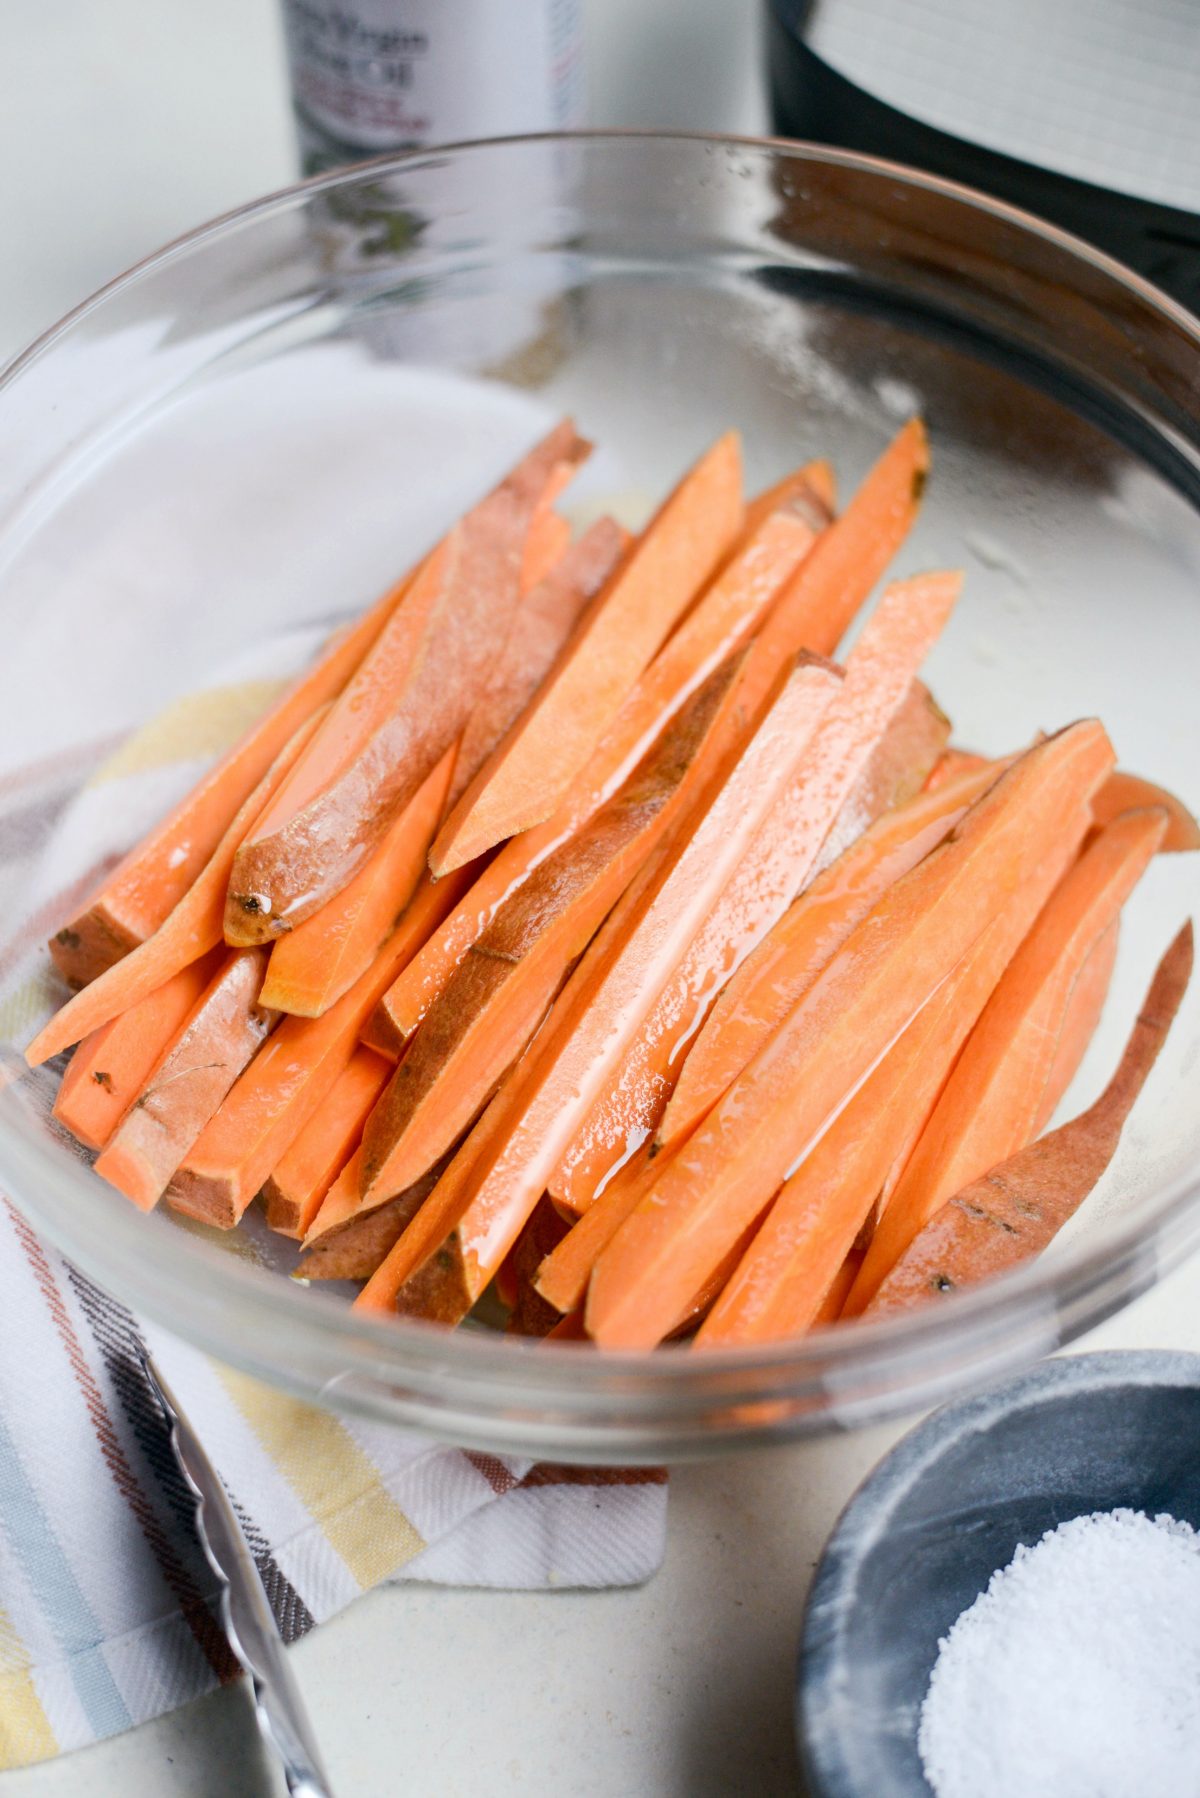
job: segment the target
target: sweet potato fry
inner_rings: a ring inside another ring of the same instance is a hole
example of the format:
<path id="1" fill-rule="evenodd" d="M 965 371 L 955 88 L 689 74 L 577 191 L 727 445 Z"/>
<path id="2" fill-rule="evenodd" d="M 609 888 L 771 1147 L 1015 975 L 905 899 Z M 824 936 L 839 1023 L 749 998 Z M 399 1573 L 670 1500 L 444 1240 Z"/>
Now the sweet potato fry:
<path id="1" fill-rule="evenodd" d="M 1114 771 L 1093 800 L 1093 815 L 1097 826 L 1103 826 L 1127 810 L 1160 808 L 1166 811 L 1169 822 L 1166 834 L 1160 846 L 1160 852 L 1188 852 L 1200 849 L 1200 825 L 1192 814 L 1176 796 L 1165 788 L 1134 774 L 1119 769 Z"/>
<path id="2" fill-rule="evenodd" d="M 960 590 L 961 576 L 925 575 L 890 586 L 847 660 L 845 680 L 787 789 L 770 812 L 650 1012 L 621 1066 L 617 1068 L 550 1181 L 552 1192 L 575 1209 L 585 1209 L 600 1182 L 627 1145 L 657 1127 L 690 1044 L 719 990 L 784 913 L 811 875 L 826 838 L 889 727 L 904 708 L 917 668 L 944 626 Z"/>
<path id="3" fill-rule="evenodd" d="M 54 1104 L 54 1115 L 85 1146 L 98 1150 L 107 1142 L 156 1065 L 185 1022 L 224 956 L 219 949 L 187 966 L 137 1004 L 95 1031 L 75 1048 Z"/>
<path id="4" fill-rule="evenodd" d="M 914 1236 L 948 1197 L 1025 1145 L 1032 1136 L 1040 1116 L 1070 993 L 1089 953 L 1120 911 L 1162 841 L 1169 820 L 1161 809 L 1124 814 L 1099 831 L 1051 897 L 1002 978 L 965 1047 L 878 1222 L 845 1313 L 857 1316 Z"/>
<path id="5" fill-rule="evenodd" d="M 264 950 L 229 951 L 177 1037 L 151 1074 L 96 1163 L 96 1171 L 142 1210 L 156 1206 L 173 1174 L 275 1023 L 277 1016 L 257 1003 L 266 963 Z"/>
<path id="6" fill-rule="evenodd" d="M 546 579 L 569 547 L 571 539 L 571 528 L 567 520 L 550 505 L 543 502 L 536 510 L 531 521 L 522 558 L 520 581 L 522 594 L 528 593 Z"/>
<path id="7" fill-rule="evenodd" d="M 667 1163 L 662 1155 L 652 1155 L 644 1148 L 597 1193 L 592 1204 L 576 1219 L 568 1234 L 544 1260 L 533 1281 L 539 1295 L 561 1313 L 572 1312 L 583 1303 L 591 1273 L 599 1254 L 665 1171 Z"/>
<path id="8" fill-rule="evenodd" d="M 452 808 L 489 755 L 524 711 L 554 667 L 593 602 L 615 570 L 626 548 L 625 534 L 612 518 L 604 517 L 596 521 L 531 590 L 522 595 L 509 635 L 487 688 L 471 714 L 459 745 L 447 810 Z"/>
<path id="9" fill-rule="evenodd" d="M 1092 1191 L 1112 1161 L 1125 1123 L 1156 1061 L 1186 991 L 1193 964 L 1192 925 L 1187 922 L 1160 963 L 1120 1063 L 1107 1088 L 1087 1111 L 1024 1149 L 948 1200 L 913 1240 L 872 1297 L 867 1315 L 880 1316 L 943 1298 L 982 1280 L 992 1278 L 1043 1251 Z"/>
<path id="10" fill-rule="evenodd" d="M 512 1118 L 476 1166 L 463 1193 L 445 1205 L 436 1191 L 412 1227 L 423 1244 L 440 1227 L 442 1240 L 396 1300 L 402 1308 L 429 1307 L 429 1314 L 447 1321 L 465 1316 L 502 1261 L 597 1092 L 628 1045 L 699 924 L 793 772 L 840 681 L 826 666 L 803 660 L 789 676 L 728 775 L 670 849 L 624 935 L 601 956 L 585 956 L 557 1004 L 541 1045 L 501 1097 Z M 680 1298 L 674 1316 L 703 1283 L 703 1276 Z"/>
<path id="11" fill-rule="evenodd" d="M 450 1160 L 433 1189 L 355 1301 L 355 1308 L 385 1314 L 395 1311 L 398 1296 L 438 1244 L 444 1231 L 443 1218 L 463 1208 L 470 1198 L 471 1184 L 483 1162 L 509 1129 L 516 1110 L 519 1083 L 510 1075 Z M 317 1244 L 354 1217 L 370 1215 L 362 1209 L 360 1154 L 355 1157 L 331 1190 L 309 1235 L 305 1246 Z M 498 1273 L 506 1256 L 500 1256 L 495 1267 Z"/>
<path id="12" fill-rule="evenodd" d="M 746 502 L 743 526 L 743 541 L 749 540 L 772 513 L 789 507 L 799 500 L 802 509 L 811 511 L 814 528 L 823 528 L 832 520 L 837 498 L 836 482 L 833 469 L 827 460 L 818 459 L 793 470 Z"/>
<path id="13" fill-rule="evenodd" d="M 941 754 L 925 781 L 925 792 L 934 792 L 941 786 L 958 779 L 964 775 L 979 772 L 989 764 L 989 758 L 974 752 L 950 745 Z"/>
<path id="14" fill-rule="evenodd" d="M 386 997 L 379 1032 L 407 1040 L 497 908 L 545 857 L 563 843 L 605 802 L 644 756 L 670 720 L 730 653 L 743 643 L 789 573 L 810 553 L 818 534 L 800 513 L 790 509 L 771 515 L 726 566 L 642 676 L 585 773 L 552 818 L 505 845 L 479 875 L 466 898 Z"/>
<path id="15" fill-rule="evenodd" d="M 429 861 L 435 875 L 448 872 L 549 817 L 589 762 L 642 672 L 734 541 L 743 523 L 740 441 L 732 434 L 722 438 L 690 471 L 653 520 L 533 700 L 472 780 L 436 839 Z"/>
<path id="16" fill-rule="evenodd" d="M 548 436 L 444 538 L 422 565 L 404 599 L 266 814 L 237 851 L 225 911 L 225 940 L 241 945 L 267 941 L 299 924 L 350 882 L 395 816 L 461 735 L 494 667 L 497 640 L 503 645 L 518 603 L 521 559 L 530 520 L 558 463 L 581 459 L 586 448 L 566 422 Z"/>
<path id="17" fill-rule="evenodd" d="M 860 486 L 841 515 L 822 533 L 817 546 L 780 594 L 756 639 L 755 656 L 748 674 L 748 704 L 754 706 L 776 678 L 780 667 L 802 647 L 821 655 L 833 655 L 863 603 L 912 528 L 928 476 L 928 445 L 923 425 L 915 419 L 905 426 Z"/>
<path id="18" fill-rule="evenodd" d="M 1100 725 L 1087 720 L 1060 733 L 1024 755 L 969 812 L 952 838 L 891 887 L 740 1077 L 602 1254 L 594 1270 L 588 1300 L 588 1330 L 603 1346 L 651 1347 L 793 1166 L 808 1153 L 883 1054 L 951 972 L 995 913 L 998 893 L 1019 891 L 1038 908 L 1073 856 L 1082 834 L 1084 808 L 1115 760 Z"/>
<path id="19" fill-rule="evenodd" d="M 1098 1026 L 1111 983 L 1119 941 L 1120 920 L 1115 918 L 1089 951 L 1067 999 L 1056 1048 L 1034 1132 L 1039 1137 L 1048 1126 L 1072 1082 Z"/>
<path id="20" fill-rule="evenodd" d="M 425 938 L 437 897 L 435 888 L 427 902 L 419 892 L 371 968 L 319 1019 L 287 1017 L 239 1079 L 174 1176 L 168 1195 L 173 1208 L 218 1228 L 233 1228 L 330 1090 L 352 1057 L 363 1024 L 398 970 Z"/>
<path id="21" fill-rule="evenodd" d="M 307 719 L 337 696 L 373 645 L 407 590 L 411 575 L 406 575 L 355 624 L 335 635 L 313 666 L 297 679 L 237 743 L 201 779 L 159 825 L 141 840 L 93 892 L 84 909 L 50 939 L 50 951 L 62 974 L 74 985 L 86 984 L 156 931 L 194 883 L 236 814 Z"/>
<path id="22" fill-rule="evenodd" d="M 886 812 L 906 804 L 923 790 L 927 777 L 943 750 L 951 724 L 922 681 L 913 680 L 906 696 L 880 737 L 843 802 L 813 864 L 814 878 L 853 844 Z"/>
<path id="23" fill-rule="evenodd" d="M 969 773 L 884 815 L 797 899 L 722 991 L 688 1055 L 658 1129 L 658 1140 L 664 1146 L 691 1129 L 724 1093 L 842 945 L 848 935 L 896 880 L 913 868 L 955 828 L 970 807 L 1000 775 L 1004 764 L 988 763 L 980 773 Z"/>
<path id="24" fill-rule="evenodd" d="M 428 847 L 442 814 L 455 764 L 455 750 L 452 746 L 392 823 L 377 849 L 352 882 L 317 912 L 273 944 L 262 997 L 263 1004 L 284 1013 L 315 1018 L 324 1014 L 370 966 L 415 891 L 423 873 Z"/>
<path id="25" fill-rule="evenodd" d="M 640 866 L 709 775 L 735 727 L 737 656 L 724 663 L 668 728 L 633 775 L 578 833 L 540 865 L 498 912 L 430 1010 L 366 1126 L 363 1137 L 365 1182 L 385 1195 L 411 1185 L 462 1133 L 507 1069 L 526 1046 L 567 973 Z"/>
<path id="26" fill-rule="evenodd" d="M 301 1259 L 294 1277 L 312 1280 L 367 1281 L 373 1276 L 436 1184 L 438 1170 L 431 1170 L 414 1187 L 375 1209 L 349 1218 L 340 1226 L 326 1234 Z"/>
<path id="27" fill-rule="evenodd" d="M 157 931 L 71 998 L 50 1020 L 25 1051 L 28 1064 L 35 1067 L 133 1007 L 220 943 L 225 891 L 237 846 L 275 793 L 321 721 L 322 714 L 316 712 L 303 723 L 236 814 L 207 863 Z"/>
<path id="28" fill-rule="evenodd" d="M 782 1188 L 750 1251 L 733 1276 L 698 1337 L 698 1347 L 790 1338 L 816 1326 L 826 1299 L 855 1247 L 912 1118 L 927 1117 L 964 1043 L 1018 946 L 1030 914 L 1026 903 L 1021 902 L 997 916 L 901 1035 Z M 851 1291 L 848 1282 L 840 1292 L 839 1316 Z"/>
<path id="29" fill-rule="evenodd" d="M 389 1061 L 362 1046 L 356 1050 L 324 1100 L 314 1112 L 266 1182 L 263 1191 L 268 1226 L 283 1234 L 303 1238 L 329 1189 L 361 1141 L 362 1128 L 392 1071 Z"/>

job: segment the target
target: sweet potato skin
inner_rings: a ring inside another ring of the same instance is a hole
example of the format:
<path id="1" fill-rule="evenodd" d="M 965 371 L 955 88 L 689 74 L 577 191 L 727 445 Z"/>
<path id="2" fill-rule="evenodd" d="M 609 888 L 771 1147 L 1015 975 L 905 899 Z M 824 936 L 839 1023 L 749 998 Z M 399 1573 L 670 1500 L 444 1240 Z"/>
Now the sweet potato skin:
<path id="1" fill-rule="evenodd" d="M 874 1318 L 944 1299 L 980 1280 L 993 1278 L 1043 1250 L 1089 1195 L 1115 1154 L 1126 1119 L 1156 1061 L 1190 981 L 1194 955 L 1192 924 L 1187 922 L 1160 963 L 1117 1070 L 1105 1091 L 1087 1111 L 1024 1149 L 947 1201 L 915 1238 L 874 1294 L 865 1314 Z"/>
<path id="2" fill-rule="evenodd" d="M 531 517 L 562 462 L 581 460 L 587 447 L 567 421 L 553 431 L 483 500 L 454 527 L 430 557 L 388 630 L 398 632 L 420 589 L 421 610 L 409 643 L 386 679 L 376 684 L 370 658 L 342 697 L 262 824 L 240 845 L 230 877 L 224 919 L 225 941 L 239 945 L 265 942 L 298 925 L 344 888 L 363 865 L 389 824 L 464 731 L 493 671 L 497 638 L 503 642 L 519 601 L 522 557 Z"/>
<path id="3" fill-rule="evenodd" d="M 157 1204 L 178 1167 L 238 1077 L 272 1029 L 277 1015 L 258 1006 L 266 959 L 263 950 L 230 952 L 177 1038 L 155 1070 L 96 1163 L 96 1171 L 145 1211 Z"/>

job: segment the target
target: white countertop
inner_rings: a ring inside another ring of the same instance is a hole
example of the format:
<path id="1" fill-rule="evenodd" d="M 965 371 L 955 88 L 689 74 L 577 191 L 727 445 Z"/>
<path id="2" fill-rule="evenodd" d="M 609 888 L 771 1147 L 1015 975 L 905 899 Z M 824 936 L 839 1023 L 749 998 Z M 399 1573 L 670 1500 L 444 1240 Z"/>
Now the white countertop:
<path id="1" fill-rule="evenodd" d="M 527 1595 L 397 1587 L 373 1594 L 297 1646 L 293 1658 L 338 1792 L 360 1798 L 405 1791 L 449 1798 L 486 1789 L 523 1794 L 560 1785 L 593 1798 L 771 1798 L 797 1790 L 790 1711 L 795 1644 L 811 1569 L 843 1503 L 901 1430 L 887 1429 L 681 1471 L 672 1477 L 670 1543 L 665 1569 L 640 1591 Z M 17 3 L 1 9 L 0 238 L 8 248 L 0 297 L 0 359 L 122 267 L 189 226 L 293 177 L 293 157 L 276 11 L 272 0 L 64 0 L 54 8 Z M 593 122 L 758 130 L 766 123 L 757 70 L 755 0 L 588 0 Z M 72 1798 L 81 1793 L 140 1798 L 247 1798 L 284 1789 L 261 1752 L 245 1692 L 221 1691 L 110 1743 L 3 1778 L 5 1798 Z M 1200 1266 L 1180 1272 L 1082 1345 L 1200 1348 Z"/>

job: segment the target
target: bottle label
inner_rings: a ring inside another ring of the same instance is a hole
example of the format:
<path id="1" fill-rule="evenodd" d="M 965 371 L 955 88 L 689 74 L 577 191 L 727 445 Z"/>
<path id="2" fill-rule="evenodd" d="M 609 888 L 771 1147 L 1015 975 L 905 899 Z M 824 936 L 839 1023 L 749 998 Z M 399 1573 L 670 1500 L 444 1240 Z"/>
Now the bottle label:
<path id="1" fill-rule="evenodd" d="M 285 29 L 295 101 L 300 120 L 363 155 L 465 139 L 568 129 L 583 121 L 582 0 L 320 0 L 283 0 Z"/>
<path id="2" fill-rule="evenodd" d="M 1130 195 L 1186 210 L 1200 210 L 1200 12 L 1193 0 L 995 0 L 922 0 L 920 5 L 897 5 L 894 0 L 824 0 L 809 12 L 800 35 L 819 58 L 870 95 L 929 126 L 1021 161 Z"/>

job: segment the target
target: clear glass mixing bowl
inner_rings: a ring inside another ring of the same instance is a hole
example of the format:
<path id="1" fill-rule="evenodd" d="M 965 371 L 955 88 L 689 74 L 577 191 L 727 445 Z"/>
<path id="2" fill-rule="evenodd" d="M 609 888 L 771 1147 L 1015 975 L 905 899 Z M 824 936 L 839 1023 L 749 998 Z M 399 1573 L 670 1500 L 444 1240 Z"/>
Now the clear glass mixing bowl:
<path id="1" fill-rule="evenodd" d="M 483 1447 L 585 1460 L 657 1460 L 862 1422 L 931 1401 L 1052 1349 L 1142 1292 L 1200 1233 L 1200 1109 L 1194 1099 L 1200 1002 L 1189 1000 L 1109 1175 L 1080 1222 L 1040 1264 L 912 1320 L 826 1331 L 767 1352 L 628 1357 L 357 1317 L 339 1295 L 299 1288 L 254 1252 L 233 1253 L 162 1214 L 143 1219 L 48 1124 L 55 1070 L 25 1074 L 18 1054 L 51 995 L 43 963 L 13 989 L 14 971 L 69 909 L 47 874 L 71 785 L 172 696 L 271 670 L 264 647 L 362 605 L 554 415 L 569 409 L 605 449 L 588 475 L 592 499 L 644 505 L 723 427 L 742 427 L 755 486 L 811 453 L 830 454 L 847 489 L 913 408 L 927 416 L 935 452 L 929 500 L 901 565 L 965 564 L 965 605 L 929 670 L 962 742 L 999 752 L 1082 713 L 1105 718 L 1124 762 L 1199 801 L 1200 326 L 1143 282 L 1059 232 L 962 189 L 868 159 L 785 143 L 590 135 L 489 143 L 389 160 L 295 187 L 197 231 L 117 281 L 37 342 L 0 380 L 0 940 L 0 1183 L 41 1231 L 126 1302 L 218 1354 L 299 1393 Z M 1194 858 L 1161 857 L 1130 906 L 1107 1023 L 1076 1084 L 1090 1095 L 1108 1069 L 1160 949 L 1198 895 Z M 122 848 L 131 833 L 118 814 L 97 854 Z"/>

